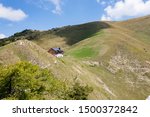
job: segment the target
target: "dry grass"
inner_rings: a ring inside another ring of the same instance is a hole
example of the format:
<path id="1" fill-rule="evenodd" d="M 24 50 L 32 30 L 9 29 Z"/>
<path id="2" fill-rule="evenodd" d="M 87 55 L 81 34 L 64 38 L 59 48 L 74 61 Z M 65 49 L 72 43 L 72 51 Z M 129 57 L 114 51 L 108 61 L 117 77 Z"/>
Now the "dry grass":
<path id="1" fill-rule="evenodd" d="M 83 84 L 87 84 L 95 89 L 91 95 L 90 95 L 89 99 L 145 99 L 150 93 L 150 72 L 149 68 L 150 56 L 150 45 L 149 47 L 150 40 L 147 38 L 150 27 L 149 24 L 149 17 L 145 17 L 138 19 L 131 20 L 124 22 L 101 22 L 103 23 L 97 22 L 89 23 L 81 25 L 72 26 L 55 29 L 48 31 L 40 32 L 39 38 L 32 40 L 34 43 L 27 41 L 19 41 L 5 46 L 0 48 L 0 63 L 4 65 L 8 63 L 10 64 L 14 63 L 18 61 L 26 60 L 39 65 L 42 67 L 47 67 L 51 70 L 55 77 L 69 83 L 74 82 L 74 80 L 77 80 Z M 55 58 L 47 53 L 47 50 L 51 47 L 57 47 L 61 47 L 65 50 L 65 54 L 64 58 L 59 59 Z M 142 26 L 146 26 L 143 28 Z"/>

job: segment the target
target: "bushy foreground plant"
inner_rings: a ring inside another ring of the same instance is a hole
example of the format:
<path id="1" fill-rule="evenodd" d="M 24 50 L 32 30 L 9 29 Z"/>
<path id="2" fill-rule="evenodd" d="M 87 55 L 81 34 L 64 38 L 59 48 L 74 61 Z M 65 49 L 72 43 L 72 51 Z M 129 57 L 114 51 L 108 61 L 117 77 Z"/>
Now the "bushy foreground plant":
<path id="1" fill-rule="evenodd" d="M 82 86 L 78 83 L 73 84 L 75 85 L 70 86 L 54 77 L 50 71 L 46 69 L 41 69 L 39 66 L 35 65 L 30 64 L 32 63 L 25 62 L 21 62 L 14 65 L 9 66 L 5 67 L 0 67 L 0 99 L 17 99 L 21 100 L 38 99 L 83 99 L 87 99 L 88 95 L 92 90 L 87 86 Z"/>

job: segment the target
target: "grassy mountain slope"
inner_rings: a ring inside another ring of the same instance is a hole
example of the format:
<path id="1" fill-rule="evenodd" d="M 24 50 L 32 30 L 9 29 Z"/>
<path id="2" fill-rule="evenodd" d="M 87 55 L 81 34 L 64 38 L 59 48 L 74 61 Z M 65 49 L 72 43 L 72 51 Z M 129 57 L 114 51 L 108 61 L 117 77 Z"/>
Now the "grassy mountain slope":
<path id="1" fill-rule="evenodd" d="M 89 23 L 83 24 L 70 26 L 66 26 L 59 28 L 54 28 L 50 30 L 46 31 L 29 30 L 27 29 L 21 32 L 17 33 L 10 37 L 6 39 L 2 40 L 0 40 L 0 45 L 5 45 L 18 40 L 26 39 L 34 42 L 39 45 L 43 48 L 47 50 L 50 47 L 56 47 L 60 46 L 66 48 L 87 38 L 90 37 L 100 30 L 105 29 L 103 28 L 107 28 L 110 26 L 106 23 L 102 22 L 91 22 Z"/>
<path id="2" fill-rule="evenodd" d="M 116 26 L 112 25 L 112 27 L 104 30 L 97 35 L 88 39 L 83 42 L 79 43 L 69 50 L 68 55 L 75 57 L 90 66 L 92 66 L 92 68 L 88 68 L 93 73 L 97 75 L 98 79 L 104 83 L 105 90 L 105 91 L 110 93 L 107 96 L 108 99 L 143 99 L 149 95 L 150 84 L 150 75 L 149 77 L 150 71 L 150 53 L 149 48 L 150 50 L 149 44 L 143 42 L 133 37 L 134 33 L 132 31 L 132 35 L 128 35 L 130 31 L 123 31 L 126 29 L 121 29 Z M 90 51 L 88 51 L 89 48 L 97 54 L 91 55 Z M 89 56 L 86 55 L 84 56 L 86 48 L 89 53 L 88 54 Z M 105 87 L 106 84 L 107 87 Z"/>
<path id="3" fill-rule="evenodd" d="M 52 29 L 52 30 L 42 32 L 36 31 L 27 30 L 24 32 L 18 33 L 8 39 L 10 39 L 7 43 L 3 41 L 4 46 L 0 48 L 0 62 L 5 65 L 7 63 L 14 63 L 18 61 L 25 60 L 32 62 L 41 66 L 47 67 L 51 70 L 55 77 L 67 82 L 74 82 L 75 79 L 83 84 L 87 84 L 93 87 L 93 91 L 89 97 L 89 99 L 146 99 L 147 96 L 150 95 L 150 47 L 149 45 L 150 41 L 148 37 L 149 24 L 150 18 L 146 17 L 127 21 L 123 22 L 93 22 L 85 24 Z M 65 54 L 64 58 L 58 59 L 53 57 L 46 52 L 51 47 L 56 47 L 57 45 L 65 50 Z M 10 43 L 10 40 L 20 40 L 16 42 L 6 45 L 4 44 Z M 32 42 L 24 40 L 19 39 L 27 39 L 32 41 Z M 26 48 L 21 43 L 26 43 Z M 141 29 L 142 26 L 146 28 Z M 136 33 L 139 31 L 140 33 Z"/>
<path id="4" fill-rule="evenodd" d="M 131 30 L 133 30 L 139 33 L 144 33 L 142 34 L 150 35 L 150 16 L 144 16 L 146 17 L 137 18 L 125 21 L 121 22 L 118 22 L 116 23 Z"/>
<path id="5" fill-rule="evenodd" d="M 19 61 L 28 61 L 35 64 L 38 64 L 40 67 L 45 68 L 51 65 L 50 63 L 54 63 L 54 57 L 49 54 L 43 49 L 37 45 L 32 42 L 31 42 L 27 40 L 20 40 L 18 41 L 17 41 L 7 45 L 0 48 L 0 64 L 5 65 L 13 64 Z"/>
<path id="6" fill-rule="evenodd" d="M 147 42 L 145 43 L 149 43 L 150 45 L 149 35 L 150 37 L 150 16 L 144 16 L 146 17 L 137 18 L 121 22 L 116 22 L 116 24 L 120 26 L 130 30 L 130 31 L 134 31 L 136 33 L 135 37 L 136 36 L 140 37 L 141 40 Z"/>

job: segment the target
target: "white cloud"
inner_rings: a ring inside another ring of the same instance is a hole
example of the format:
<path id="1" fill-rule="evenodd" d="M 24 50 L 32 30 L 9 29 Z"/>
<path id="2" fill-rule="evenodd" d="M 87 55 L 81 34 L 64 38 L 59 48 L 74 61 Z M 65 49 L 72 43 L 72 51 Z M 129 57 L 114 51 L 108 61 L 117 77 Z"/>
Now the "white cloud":
<path id="1" fill-rule="evenodd" d="M 20 9 L 17 9 L 17 10 L 10 7 L 6 7 L 2 5 L 4 4 L 0 4 L 0 18 L 6 19 L 12 21 L 18 21 L 22 20 L 28 16 Z"/>
<path id="2" fill-rule="evenodd" d="M 62 12 L 61 5 L 62 0 L 48 0 L 55 5 L 55 9 L 51 11 L 55 14 L 59 14 L 59 16 Z"/>
<path id="3" fill-rule="evenodd" d="M 105 5 L 106 3 L 107 2 L 103 1 L 102 0 L 101 5 Z"/>
<path id="4" fill-rule="evenodd" d="M 111 21 L 111 18 L 108 16 L 103 15 L 101 18 L 101 21 Z"/>
<path id="5" fill-rule="evenodd" d="M 4 34 L 0 34 L 0 39 L 2 39 L 6 37 Z"/>
<path id="6" fill-rule="evenodd" d="M 49 10 L 50 6 L 50 4 L 53 4 L 55 8 L 52 10 L 52 13 L 60 15 L 62 12 L 62 0 L 25 0 L 26 2 L 31 3 L 39 7 L 40 8 L 44 9 L 45 10 Z"/>
<path id="7" fill-rule="evenodd" d="M 96 0 L 96 2 L 102 5 L 105 5 L 106 3 L 106 1 L 102 0 Z"/>
<path id="8" fill-rule="evenodd" d="M 105 20 L 109 19 L 110 20 L 121 20 L 122 18 L 129 17 L 133 17 L 142 16 L 150 14 L 150 0 L 148 0 L 145 2 L 142 0 L 121 0 L 117 2 L 116 2 L 114 6 L 110 5 L 108 6 L 104 9 L 105 13 L 101 18 L 102 20 L 106 19 Z"/>
<path id="9" fill-rule="evenodd" d="M 98 4 L 99 2 L 100 4 L 101 0 L 95 0 L 97 1 Z"/>

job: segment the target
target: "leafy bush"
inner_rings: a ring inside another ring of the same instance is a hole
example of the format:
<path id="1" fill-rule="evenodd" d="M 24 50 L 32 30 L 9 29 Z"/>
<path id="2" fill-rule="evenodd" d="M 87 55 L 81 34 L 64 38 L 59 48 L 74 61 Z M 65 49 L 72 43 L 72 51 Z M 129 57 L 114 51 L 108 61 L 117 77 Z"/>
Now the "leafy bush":
<path id="1" fill-rule="evenodd" d="M 30 63 L 25 62 L 21 62 L 14 65 L 9 66 L 5 67 L 0 67 L 0 99 L 17 99 L 21 100 L 38 99 L 87 99 L 88 95 L 92 90 L 87 86 L 82 86 L 78 83 L 76 83 L 71 87 L 66 84 L 68 83 L 65 83 L 55 78 L 54 77 L 49 70 L 45 69 L 42 69 L 39 67 Z"/>
<path id="2" fill-rule="evenodd" d="M 52 96 L 55 91 L 58 92 L 61 90 L 59 89 L 60 87 L 62 91 L 64 87 L 65 89 L 65 85 L 62 85 L 62 84 L 59 80 L 55 79 L 51 73 L 48 70 L 39 68 L 38 66 L 25 62 L 21 62 L 21 63 L 3 68 L 0 72 L 0 96 L 1 100 L 2 98 L 25 99 L 40 99 L 44 98 L 44 93 L 51 93 Z"/>
<path id="3" fill-rule="evenodd" d="M 70 100 L 87 100 L 88 98 L 89 93 L 90 93 L 94 90 L 92 88 L 86 85 L 87 86 L 82 86 L 77 82 L 71 87 L 70 87 L 66 94 L 65 99 Z"/>

